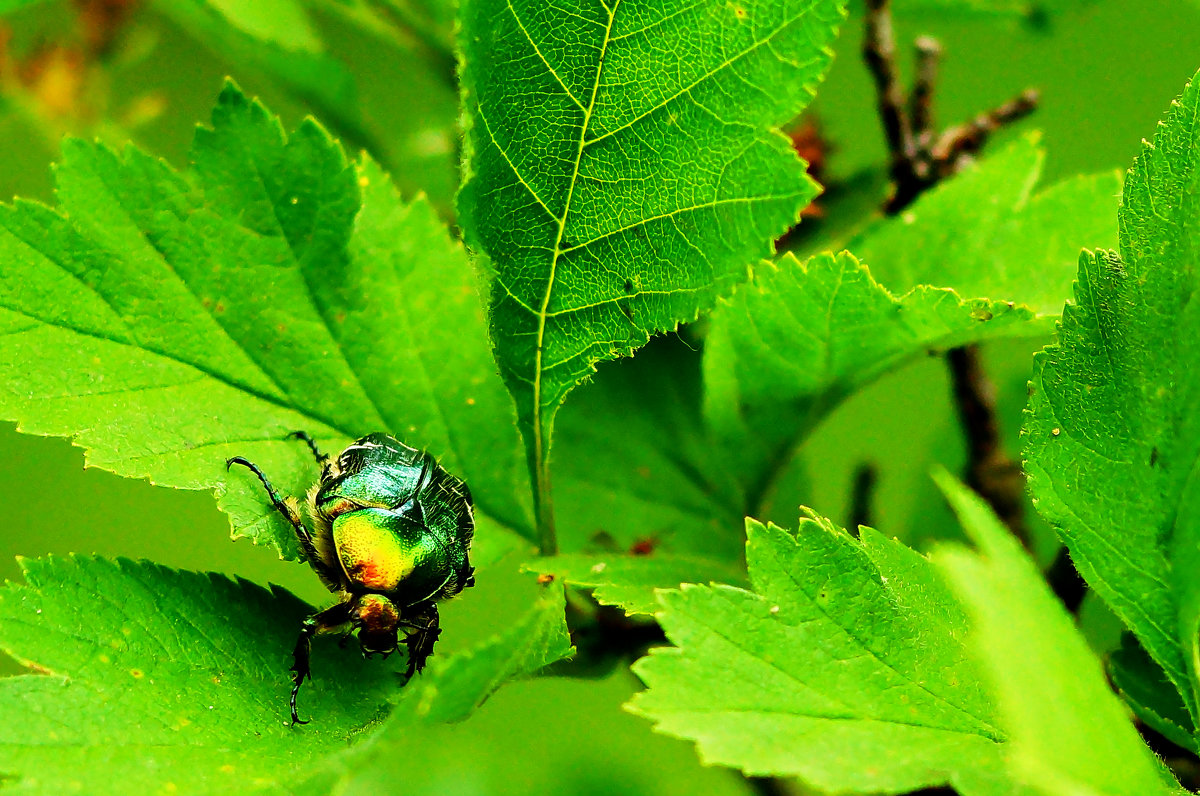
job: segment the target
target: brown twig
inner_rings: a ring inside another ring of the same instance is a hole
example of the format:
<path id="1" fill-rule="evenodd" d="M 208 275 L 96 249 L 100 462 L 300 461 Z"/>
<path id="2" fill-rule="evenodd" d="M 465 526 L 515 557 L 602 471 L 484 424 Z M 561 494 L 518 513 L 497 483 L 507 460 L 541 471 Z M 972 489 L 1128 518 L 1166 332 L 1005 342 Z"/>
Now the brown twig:
<path id="1" fill-rule="evenodd" d="M 1019 466 L 1003 449 L 995 411 L 994 388 L 982 366 L 978 345 L 969 345 L 949 350 L 946 357 L 951 377 L 956 409 L 966 437 L 968 460 L 965 476 L 966 484 L 987 500 L 997 515 L 1022 542 L 1028 544 L 1028 535 L 1023 513 L 1024 479 Z"/>
<path id="2" fill-rule="evenodd" d="M 936 41 L 926 36 L 917 41 L 917 75 L 907 105 L 898 84 L 889 0 L 867 0 L 864 58 L 876 84 L 881 119 L 890 150 L 893 192 L 883 207 L 888 214 L 896 215 L 937 183 L 953 175 L 977 153 L 995 131 L 1031 113 L 1037 105 L 1037 93 L 1030 90 L 967 123 L 937 133 L 934 124 L 933 101 L 941 48 Z M 959 419 L 967 439 L 968 457 L 966 480 L 990 505 L 1017 536 L 1027 542 L 1023 511 L 1023 479 L 1018 464 L 1002 449 L 996 417 L 993 388 L 981 365 L 976 345 L 949 350 L 947 357 Z"/>
<path id="3" fill-rule="evenodd" d="M 994 109 L 978 116 L 968 123 L 950 128 L 942 133 L 932 148 L 933 160 L 953 172 L 960 168 L 965 157 L 973 155 L 979 151 L 994 132 L 1031 114 L 1037 107 L 1039 95 L 1035 89 L 1027 89 L 1022 94 Z"/>
<path id="4" fill-rule="evenodd" d="M 933 111 L 933 97 L 941 54 L 941 47 L 938 41 L 928 36 L 920 36 L 915 43 L 917 65 L 915 81 L 909 99 L 909 113 L 918 152 L 927 153 L 931 151 L 935 126 Z"/>
<path id="5" fill-rule="evenodd" d="M 910 183 L 915 175 L 911 171 L 916 160 L 916 149 L 909 118 L 904 109 L 904 97 L 895 63 L 895 48 L 889 0 L 866 0 L 867 11 L 865 21 L 866 31 L 863 47 L 863 57 L 874 79 L 877 96 L 878 109 L 891 155 L 891 169 L 893 180 L 897 186 Z"/>

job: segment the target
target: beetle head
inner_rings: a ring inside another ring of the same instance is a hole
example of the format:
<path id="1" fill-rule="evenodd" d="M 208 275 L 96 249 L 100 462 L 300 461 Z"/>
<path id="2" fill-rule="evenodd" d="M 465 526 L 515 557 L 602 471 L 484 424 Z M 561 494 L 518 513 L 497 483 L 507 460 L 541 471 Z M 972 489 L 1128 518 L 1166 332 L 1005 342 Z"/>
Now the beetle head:
<path id="1" fill-rule="evenodd" d="M 400 620 L 400 612 L 390 600 L 380 594 L 366 594 L 359 598 L 354 617 L 354 623 L 359 629 L 358 638 L 363 651 L 367 655 L 379 654 L 388 655 L 397 649 L 397 630 Z"/>

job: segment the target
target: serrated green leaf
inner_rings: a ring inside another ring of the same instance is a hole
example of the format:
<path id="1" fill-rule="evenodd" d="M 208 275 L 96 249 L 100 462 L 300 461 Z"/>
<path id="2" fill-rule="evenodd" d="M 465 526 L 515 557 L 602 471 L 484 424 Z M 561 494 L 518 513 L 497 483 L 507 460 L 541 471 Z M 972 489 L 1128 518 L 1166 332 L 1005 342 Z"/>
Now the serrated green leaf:
<path id="1" fill-rule="evenodd" d="M 566 554 L 550 557 L 542 557 L 522 565 L 522 570 L 553 576 L 554 581 L 593 590 L 594 599 L 600 604 L 620 607 L 628 615 L 654 615 L 660 608 L 655 592 L 660 589 L 677 589 L 684 583 L 706 583 L 716 581 L 738 585 L 742 577 L 734 567 L 724 562 L 678 555 L 652 553 L 644 555 L 604 555 Z"/>
<path id="2" fill-rule="evenodd" d="M 561 587 L 547 589 L 529 611 L 491 639 L 448 657 L 435 656 L 423 676 L 404 686 L 399 663 L 371 661 L 328 640 L 314 645 L 315 678 L 301 693 L 312 723 L 293 729 L 288 714 L 291 651 L 302 620 L 312 609 L 288 593 L 214 575 L 173 571 L 153 564 L 86 558 L 25 561 L 27 584 L 0 589 L 0 647 L 39 673 L 0 679 L 0 778 L 11 778 L 10 787 L 33 792 L 125 793 L 134 790 L 193 793 L 290 792 L 315 778 L 331 785 L 347 773 L 363 773 L 379 756 L 399 754 L 415 725 L 463 720 L 505 681 L 531 674 L 570 653 Z"/>
<path id="3" fill-rule="evenodd" d="M 566 393 L 601 360 L 632 352 L 654 333 L 695 317 L 714 297 L 745 277 L 747 263 L 770 253 L 772 239 L 789 227 L 817 189 L 784 137 L 772 129 L 793 117 L 808 101 L 830 58 L 826 49 L 842 13 L 837 0 L 758 0 L 742 3 L 571 3 L 548 6 L 523 0 L 471 0 L 463 5 L 461 38 L 468 163 L 459 205 L 464 228 L 494 268 L 491 327 L 502 374 L 515 398 L 540 499 L 547 499 L 546 459 L 553 416 Z"/>
<path id="4" fill-rule="evenodd" d="M 747 519 L 747 560 L 755 593 L 726 586 L 695 586 L 660 593 L 660 622 L 676 648 L 658 648 L 633 667 L 649 688 L 630 703 L 631 709 L 656 721 L 658 730 L 696 741 L 705 762 L 734 766 L 752 775 L 796 775 L 823 791 L 900 792 L 948 782 L 982 794 L 978 783 L 1002 766 L 1003 735 L 962 643 L 966 619 L 926 558 L 868 528 L 858 541 L 828 521 L 809 514 L 795 534 Z"/>
<path id="5" fill-rule="evenodd" d="M 287 558 L 299 555 L 293 532 L 269 507 L 256 481 L 243 471 L 225 474 L 224 459 L 239 454 L 259 464 L 282 491 L 298 495 L 318 476 L 304 446 L 282 440 L 289 431 L 308 430 L 330 451 L 359 434 L 385 429 L 440 456 L 447 467 L 468 480 L 481 510 L 513 528 L 529 528 L 528 492 L 511 403 L 493 367 L 471 269 L 425 202 L 402 203 L 382 172 L 369 161 L 355 169 L 319 126 L 307 121 L 288 138 L 271 115 L 230 86 L 222 93 L 211 130 L 198 131 L 191 170 L 182 174 L 130 147 L 119 155 L 98 145 L 68 142 L 57 176 L 60 211 L 24 202 L 0 212 L 0 357 L 11 363 L 0 381 L 0 412 L 30 433 L 74 436 L 94 466 L 172 486 L 195 489 L 217 487 L 236 533 L 276 545 Z"/>
<path id="6" fill-rule="evenodd" d="M 762 263 L 752 280 L 713 313 L 704 348 L 705 417 L 733 461 L 749 495 L 747 509 L 753 515 L 787 454 L 825 415 L 856 390 L 918 356 L 957 345 L 1044 328 L 1029 311 L 1004 301 L 965 300 L 952 290 L 922 286 L 896 297 L 877 282 L 868 268 L 849 253 L 817 255 L 804 263 L 787 254 L 776 264 Z"/>
<path id="7" fill-rule="evenodd" d="M 188 794 L 286 790 L 286 784 L 309 769 L 313 760 L 339 750 L 381 712 L 381 706 L 401 679 L 394 667 L 322 643 L 314 648 L 314 670 L 328 674 L 305 686 L 304 703 L 318 720 L 298 730 L 288 726 L 289 658 L 302 619 L 311 609 L 290 594 L 219 576 L 175 571 L 147 563 L 71 557 L 23 562 L 27 585 L 9 585 L 0 591 L 0 647 L 19 660 L 35 664 L 40 673 L 0 678 L 0 770 L 14 789 L 40 793 L 84 792 L 97 793 L 159 792 L 175 788 Z"/>
<path id="8" fill-rule="evenodd" d="M 1123 705 L 1108 688 L 1100 665 L 1066 611 L 1047 588 L 1037 568 L 980 498 L 942 471 L 934 475 L 962 523 L 980 549 L 978 553 L 953 550 L 940 550 L 935 559 L 963 598 L 972 620 L 972 637 L 979 662 L 994 683 L 995 700 L 1010 736 L 1010 772 L 1016 781 L 1045 794 L 1184 794 L 1138 736 Z"/>
<path id="9" fill-rule="evenodd" d="M 1036 135 L 1023 137 L 925 194 L 898 216 L 882 221 L 849 243 L 848 248 L 869 264 L 877 281 L 900 294 L 919 284 L 953 288 L 959 295 L 1017 302 L 1041 315 L 1057 317 L 1069 293 L 1079 251 L 1084 247 L 1102 247 L 1114 245 L 1117 232 L 1112 220 L 1121 188 L 1120 175 L 1115 172 L 1071 178 L 1033 194 L 1043 168 L 1044 154 Z"/>
<path id="10" fill-rule="evenodd" d="M 1193 723 L 1179 694 L 1160 666 L 1150 658 L 1131 633 L 1122 633 L 1121 646 L 1110 655 L 1108 671 L 1114 687 L 1118 689 L 1125 701 L 1142 721 L 1182 748 L 1196 750 Z"/>
<path id="11" fill-rule="evenodd" d="M 1193 80 L 1173 105 L 1152 144 L 1146 143 L 1128 176 L 1119 216 L 1121 252 L 1086 253 L 1080 260 L 1075 302 L 1066 306 L 1056 342 L 1037 356 L 1025 429 L 1027 470 L 1038 509 L 1059 531 L 1082 575 L 1129 627 L 1175 685 L 1195 722 L 1199 712 L 1194 665 L 1200 633 L 1200 589 L 1194 576 L 1200 563 L 1200 515 L 1197 458 L 1200 453 L 1200 378 L 1194 365 L 1200 358 L 1200 306 L 1191 300 L 1198 287 L 1197 264 L 1200 260 L 1200 81 Z"/>

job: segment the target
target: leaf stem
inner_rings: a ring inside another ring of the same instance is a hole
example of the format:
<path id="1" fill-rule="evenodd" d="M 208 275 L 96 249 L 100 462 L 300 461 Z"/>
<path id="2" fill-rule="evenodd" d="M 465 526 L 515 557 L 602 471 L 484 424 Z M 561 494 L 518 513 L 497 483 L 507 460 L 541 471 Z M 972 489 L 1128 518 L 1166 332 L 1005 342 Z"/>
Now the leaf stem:
<path id="1" fill-rule="evenodd" d="M 532 468 L 535 485 L 533 498 L 540 556 L 555 556 L 558 551 L 549 465 L 549 457 L 547 453 L 539 451 Z M 541 440 L 538 440 L 539 448 Z"/>

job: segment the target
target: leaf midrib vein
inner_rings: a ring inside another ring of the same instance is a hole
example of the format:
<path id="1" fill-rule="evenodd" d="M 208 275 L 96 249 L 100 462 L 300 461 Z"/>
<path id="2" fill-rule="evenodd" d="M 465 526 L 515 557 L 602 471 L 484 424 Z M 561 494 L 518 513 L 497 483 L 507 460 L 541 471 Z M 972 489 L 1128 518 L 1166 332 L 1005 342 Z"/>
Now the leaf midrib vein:
<path id="1" fill-rule="evenodd" d="M 291 398 L 289 393 L 280 382 L 255 359 L 248 348 L 233 336 L 219 318 L 207 309 L 191 283 L 184 278 L 168 255 L 151 237 L 149 231 L 144 230 L 119 198 L 120 192 L 111 184 L 106 173 L 96 170 L 95 174 L 113 199 L 119 211 L 131 227 L 137 230 L 136 234 L 160 259 L 170 273 L 174 275 L 200 311 L 198 315 L 202 318 L 207 318 L 244 357 L 261 376 L 285 398 Z M 185 179 L 171 169 L 172 176 L 186 183 Z M 122 165 L 128 167 L 128 161 L 123 161 Z M 164 168 L 171 168 L 164 163 Z"/>
<path id="2" fill-rule="evenodd" d="M 291 255 L 295 272 L 304 286 L 309 305 L 327 334 L 331 347 L 335 351 L 357 387 L 360 394 L 374 413 L 376 422 L 381 425 L 386 424 L 379 404 L 366 388 L 359 374 L 350 362 L 329 323 L 328 319 L 316 300 L 314 292 L 297 251 L 293 246 L 291 238 L 287 235 L 276 202 L 272 200 L 265 177 L 259 167 L 258 161 L 243 146 L 243 154 L 270 209 L 280 235 Z M 327 203 L 321 202 L 312 229 L 317 229 L 326 210 Z M 362 212 L 362 202 L 360 198 L 356 215 Z M 285 147 L 291 142 L 284 141 Z M 357 434 L 346 434 L 353 437 Z M 312 237 L 311 229 L 308 236 Z"/>
<path id="3" fill-rule="evenodd" d="M 292 412 L 309 419 L 347 437 L 355 435 L 332 420 L 323 418 L 305 408 L 283 402 L 275 397 L 233 381 L 221 374 L 191 362 L 179 358 L 171 354 L 146 347 L 135 341 L 125 341 L 106 337 L 99 333 L 72 326 L 65 323 L 43 320 L 18 307 L 0 303 L 0 307 L 32 320 L 40 324 L 38 328 L 47 327 L 131 349 L 153 357 L 157 357 L 194 370 L 215 381 L 253 398 L 260 400 L 277 408 Z M 146 390 L 171 388 L 181 386 L 184 382 L 167 385 L 146 386 Z M 277 441 L 270 438 L 263 437 L 263 441 Z"/>
<path id="4" fill-rule="evenodd" d="M 579 172 L 588 132 L 592 119 L 616 13 L 620 5 L 620 0 L 616 0 L 611 8 L 604 6 L 608 14 L 608 21 L 600 48 L 594 82 L 580 127 L 576 154 L 563 211 L 558 220 L 558 226 L 544 294 L 537 316 L 538 321 L 533 388 L 533 409 L 535 416 L 533 427 L 535 439 L 535 457 L 539 471 L 544 464 L 544 453 L 542 397 L 543 380 L 542 371 L 547 313 L 554 287 L 558 260 L 563 253 L 562 242 L 571 208 L 575 188 L 579 180 Z"/>

